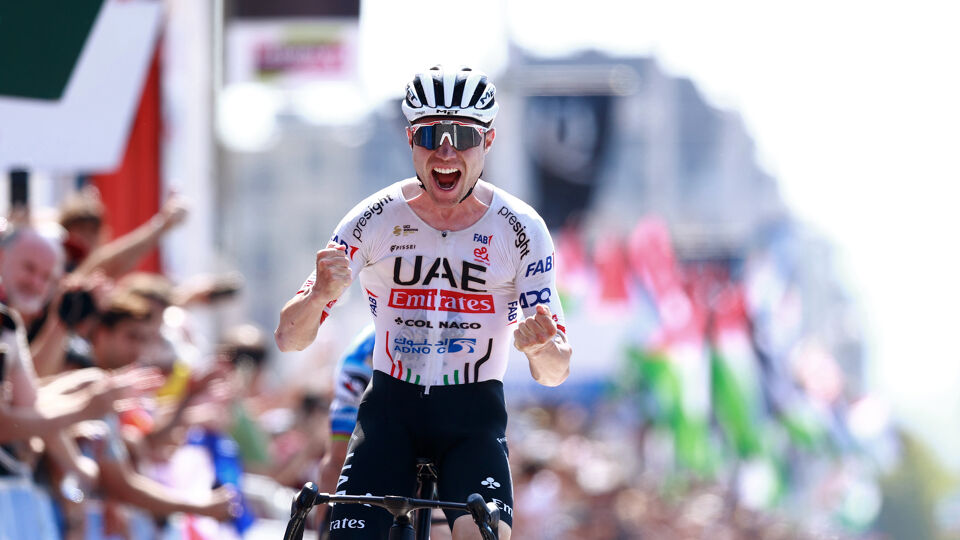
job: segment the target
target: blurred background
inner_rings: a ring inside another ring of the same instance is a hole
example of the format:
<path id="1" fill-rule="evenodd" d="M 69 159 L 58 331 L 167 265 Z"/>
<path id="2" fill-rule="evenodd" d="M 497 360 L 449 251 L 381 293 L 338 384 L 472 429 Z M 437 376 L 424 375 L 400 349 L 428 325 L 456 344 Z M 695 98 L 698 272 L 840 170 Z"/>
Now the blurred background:
<path id="1" fill-rule="evenodd" d="M 492 75 L 502 107 L 484 178 L 533 204 L 554 233 L 561 293 L 574 355 L 571 378 L 557 389 L 536 386 L 519 352 L 511 360 L 506 383 L 519 538 L 771 538 L 960 539 L 960 357 L 954 345 L 960 300 L 959 199 L 960 189 L 960 36 L 956 4 L 931 0 L 903 3 L 813 1 L 783 6 L 758 0 L 653 2 L 500 0 L 480 4 L 426 0 L 413 4 L 376 0 L 44 0 L 0 7 L 0 164 L 5 184 L 0 210 L 12 224 L 25 209 L 36 228 L 60 224 L 66 201 L 83 193 L 101 201 L 102 239 L 105 243 L 184 206 L 135 268 L 165 276 L 176 287 L 218 289 L 222 297 L 167 308 L 165 323 L 189 330 L 191 351 L 175 358 L 188 371 L 203 372 L 239 324 L 265 332 L 256 388 L 220 401 L 248 402 L 245 420 L 272 450 L 302 427 L 299 408 L 307 397 L 329 400 L 336 361 L 369 317 L 365 298 L 353 286 L 307 351 L 280 354 L 270 338 L 281 308 L 312 270 L 313 257 L 346 211 L 367 194 L 413 173 L 399 106 L 406 81 L 431 64 L 470 65 Z M 233 528 L 247 538 L 279 537 L 290 490 L 316 474 L 305 464 L 283 492 L 248 479 L 244 488 L 258 525 Z M 190 525 L 168 520 L 153 530 L 191 539 Z"/>

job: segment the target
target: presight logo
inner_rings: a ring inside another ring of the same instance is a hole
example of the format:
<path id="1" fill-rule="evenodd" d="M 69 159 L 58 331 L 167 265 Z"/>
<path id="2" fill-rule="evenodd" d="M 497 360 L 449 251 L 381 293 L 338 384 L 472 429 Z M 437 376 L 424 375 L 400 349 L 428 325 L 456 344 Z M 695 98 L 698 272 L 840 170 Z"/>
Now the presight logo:
<path id="1" fill-rule="evenodd" d="M 362 243 L 362 238 L 363 230 L 373 216 L 382 214 L 384 207 L 393 200 L 391 195 L 387 195 L 367 207 L 353 228 L 352 235 L 358 242 Z"/>
<path id="2" fill-rule="evenodd" d="M 518 218 L 510 209 L 503 205 L 498 212 L 498 215 L 504 216 L 516 234 L 515 247 L 521 250 L 521 254 L 520 258 L 523 259 L 529 252 L 529 239 L 526 233 L 526 227 L 522 224 Z"/>

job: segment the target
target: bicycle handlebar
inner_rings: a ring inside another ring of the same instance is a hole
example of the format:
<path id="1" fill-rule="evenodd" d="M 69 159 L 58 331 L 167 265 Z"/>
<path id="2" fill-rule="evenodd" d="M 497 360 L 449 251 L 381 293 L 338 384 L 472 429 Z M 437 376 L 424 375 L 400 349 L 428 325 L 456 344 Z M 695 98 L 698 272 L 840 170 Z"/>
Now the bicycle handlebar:
<path id="1" fill-rule="evenodd" d="M 325 493 L 319 493 L 317 485 L 312 482 L 307 482 L 294 499 L 291 509 L 291 516 L 283 540 L 302 540 L 305 519 L 311 508 L 317 504 L 338 503 L 347 503 L 376 505 L 388 510 L 395 518 L 423 508 L 461 510 L 469 512 L 479 529 L 484 540 L 497 540 L 495 532 L 499 523 L 499 510 L 494 503 L 487 503 L 480 494 L 474 493 L 469 496 L 466 503 L 447 502 L 398 496 L 344 495 L 333 495 Z"/>

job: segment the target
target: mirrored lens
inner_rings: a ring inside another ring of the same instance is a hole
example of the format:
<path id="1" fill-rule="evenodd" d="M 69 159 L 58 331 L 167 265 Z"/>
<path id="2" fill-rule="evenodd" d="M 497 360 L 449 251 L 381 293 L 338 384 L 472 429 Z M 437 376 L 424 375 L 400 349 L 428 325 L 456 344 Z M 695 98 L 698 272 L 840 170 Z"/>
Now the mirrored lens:
<path id="1" fill-rule="evenodd" d="M 479 145 L 484 140 L 476 128 L 457 124 L 432 124 L 418 127 L 413 135 L 413 143 L 432 151 L 441 146 L 444 137 L 449 137 L 453 145 L 459 152 Z"/>

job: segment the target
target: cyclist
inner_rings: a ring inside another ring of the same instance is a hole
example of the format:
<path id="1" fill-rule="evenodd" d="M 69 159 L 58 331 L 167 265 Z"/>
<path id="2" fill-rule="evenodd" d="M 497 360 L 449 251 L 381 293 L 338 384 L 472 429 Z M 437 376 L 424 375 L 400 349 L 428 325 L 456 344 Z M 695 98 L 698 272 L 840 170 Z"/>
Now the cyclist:
<path id="1" fill-rule="evenodd" d="M 361 330 L 349 347 L 337 366 L 334 397 L 330 405 L 330 416 L 331 439 L 330 446 L 322 459 L 319 487 L 321 492 L 331 493 L 335 492 L 339 474 L 347 453 L 348 443 L 356 425 L 357 413 L 361 398 L 369 383 L 373 373 L 372 360 L 375 343 L 375 326 L 371 324 Z"/>
<path id="2" fill-rule="evenodd" d="M 557 386 L 567 378 L 571 355 L 556 287 L 553 242 L 542 219 L 531 206 L 480 178 L 485 156 L 495 140 L 494 119 L 498 110 L 494 86 L 483 73 L 466 68 L 449 71 L 437 65 L 412 79 L 400 107 L 410 123 L 406 132 L 417 177 L 399 181 L 363 200 L 342 219 L 327 247 L 316 253 L 314 272 L 282 310 L 275 337 L 280 350 L 301 349 L 309 345 L 340 295 L 357 276 L 368 297 L 376 328 L 372 385 L 364 396 L 337 489 L 350 494 L 408 494 L 415 488 L 415 458 L 428 456 L 438 464 L 440 499 L 465 500 L 468 494 L 478 491 L 501 508 L 500 538 L 509 539 L 512 520 L 512 490 L 505 437 L 506 419 L 502 385 L 512 333 L 514 346 L 526 355 L 533 378 L 545 386 Z M 331 538 L 384 538 L 391 521 L 388 512 L 361 505 L 338 505 L 331 512 Z M 454 539 L 479 538 L 479 532 L 466 513 L 447 512 Z"/>

